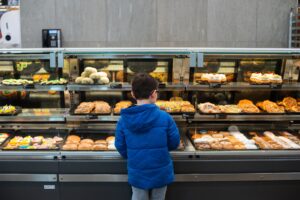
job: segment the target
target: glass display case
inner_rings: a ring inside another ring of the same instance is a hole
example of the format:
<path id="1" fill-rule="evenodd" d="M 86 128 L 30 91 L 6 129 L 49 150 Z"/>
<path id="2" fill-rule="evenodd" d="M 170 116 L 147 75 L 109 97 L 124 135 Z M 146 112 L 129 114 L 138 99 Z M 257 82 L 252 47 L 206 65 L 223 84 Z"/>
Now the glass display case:
<path id="1" fill-rule="evenodd" d="M 19 112 L 5 113 L 0 117 L 0 128 L 2 143 L 0 147 L 0 182 L 2 195 L 11 199 L 19 199 L 18 192 L 13 196 L 8 192 L 13 190 L 14 185 L 22 186 L 26 183 L 28 190 L 34 190 L 41 195 L 49 195 L 53 199 L 91 199 L 101 193 L 105 199 L 117 199 L 130 198 L 130 189 L 127 184 L 126 163 L 114 148 L 113 141 L 116 124 L 120 117 L 120 110 L 135 103 L 130 94 L 131 89 L 130 82 L 133 76 L 139 72 L 147 72 L 159 81 L 159 100 L 156 105 L 171 115 L 180 130 L 181 142 L 179 149 L 171 153 L 175 170 L 175 181 L 168 189 L 167 199 L 191 199 L 198 195 L 206 195 L 213 199 L 220 199 L 216 194 L 207 194 L 207 190 L 224 189 L 231 199 L 240 199 L 242 194 L 255 191 L 255 198 L 266 197 L 276 199 L 287 193 L 295 194 L 300 185 L 300 98 L 299 67 L 300 51 L 293 49 L 239 49 L 151 48 L 73 49 L 62 49 L 0 50 L 1 106 L 13 105 L 18 107 Z M 88 147 L 66 145 L 70 135 L 78 137 L 80 141 L 85 139 L 98 140 L 107 140 L 107 145 L 98 149 L 92 145 Z M 33 84 L 9 85 L 2 81 L 10 78 L 32 80 Z M 199 61 L 194 65 L 191 61 L 194 54 L 199 57 L 203 56 L 203 67 Z M 56 81 L 62 78 L 66 81 L 41 84 L 44 79 Z M 270 190 L 275 184 L 281 192 L 274 193 Z M 238 192 L 234 192 L 238 183 L 242 187 Z M 35 70 L 24 73 L 29 67 Z M 41 196 L 32 196 L 31 199 L 39 199 Z M 258 82 L 253 83 L 250 78 Z"/>

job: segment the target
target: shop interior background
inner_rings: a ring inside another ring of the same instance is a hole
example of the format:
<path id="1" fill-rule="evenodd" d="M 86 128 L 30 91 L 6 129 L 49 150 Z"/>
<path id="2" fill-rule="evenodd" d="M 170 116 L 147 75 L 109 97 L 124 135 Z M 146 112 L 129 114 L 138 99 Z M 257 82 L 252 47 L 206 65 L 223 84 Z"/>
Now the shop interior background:
<path id="1" fill-rule="evenodd" d="M 22 47 L 42 47 L 41 30 L 49 28 L 57 28 L 62 30 L 63 47 L 288 47 L 289 16 L 290 8 L 297 6 L 297 0 L 42 0 L 21 0 L 21 23 Z"/>

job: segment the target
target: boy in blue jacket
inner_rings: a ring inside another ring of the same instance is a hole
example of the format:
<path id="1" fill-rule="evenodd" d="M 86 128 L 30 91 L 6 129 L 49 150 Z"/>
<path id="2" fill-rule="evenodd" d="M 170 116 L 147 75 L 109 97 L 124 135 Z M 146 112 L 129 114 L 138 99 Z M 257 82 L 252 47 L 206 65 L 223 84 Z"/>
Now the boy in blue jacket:
<path id="1" fill-rule="evenodd" d="M 121 111 L 121 117 L 117 124 L 115 145 L 120 154 L 127 160 L 128 181 L 132 187 L 132 200 L 146 200 L 150 199 L 154 200 L 163 200 L 165 196 L 167 185 L 174 181 L 174 176 L 173 163 L 169 151 L 174 150 L 178 147 L 180 140 L 179 132 L 175 123 L 171 116 L 167 113 L 159 109 L 154 103 L 156 102 L 158 95 L 157 91 L 158 87 L 158 84 L 156 80 L 147 74 L 137 74 L 132 81 L 132 96 L 136 99 L 137 103 L 136 105 Z"/>

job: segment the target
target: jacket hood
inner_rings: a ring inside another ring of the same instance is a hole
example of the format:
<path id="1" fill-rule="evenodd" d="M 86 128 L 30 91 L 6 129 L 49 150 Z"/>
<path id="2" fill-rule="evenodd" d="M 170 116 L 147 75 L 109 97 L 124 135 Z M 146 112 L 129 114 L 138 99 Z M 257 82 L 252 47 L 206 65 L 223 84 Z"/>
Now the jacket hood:
<path id="1" fill-rule="evenodd" d="M 124 126 L 131 131 L 136 133 L 140 132 L 144 132 L 150 129 L 159 116 L 159 108 L 154 104 L 145 104 L 143 105 L 135 106 L 124 109 L 121 110 L 121 116 L 124 123 Z"/>

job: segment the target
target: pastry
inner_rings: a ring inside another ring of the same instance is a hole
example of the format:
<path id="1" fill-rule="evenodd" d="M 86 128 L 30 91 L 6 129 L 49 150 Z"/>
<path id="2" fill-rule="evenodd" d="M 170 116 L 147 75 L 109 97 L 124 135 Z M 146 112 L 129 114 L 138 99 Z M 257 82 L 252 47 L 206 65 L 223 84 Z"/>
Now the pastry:
<path id="1" fill-rule="evenodd" d="M 90 78 L 86 77 L 83 77 L 81 80 L 81 84 L 94 84 L 94 80 Z"/>
<path id="2" fill-rule="evenodd" d="M 214 83 L 223 83 L 227 81 L 226 75 L 224 74 L 218 74 L 208 73 L 205 73 L 201 74 L 200 82 L 201 80 L 201 82 Z"/>
<path id="3" fill-rule="evenodd" d="M 96 101 L 94 102 L 95 106 L 94 113 L 109 114 L 111 112 L 111 108 L 109 104 L 103 101 Z"/>
<path id="4" fill-rule="evenodd" d="M 70 135 L 67 137 L 67 141 L 74 142 L 75 142 L 79 143 L 81 139 L 79 136 L 75 135 Z"/>
<path id="5" fill-rule="evenodd" d="M 240 132 L 236 131 L 231 131 L 230 134 L 240 142 L 242 143 L 245 149 L 257 149 L 257 146 L 256 146 L 254 141 L 253 140 L 249 140 L 246 136 L 245 138 L 245 135 Z"/>
<path id="6" fill-rule="evenodd" d="M 93 150 L 93 145 L 86 143 L 80 143 L 78 146 L 78 150 Z"/>
<path id="7" fill-rule="evenodd" d="M 11 105 L 6 105 L 1 107 L 0 108 L 0 114 L 12 114 L 16 113 L 16 107 Z"/>
<path id="8" fill-rule="evenodd" d="M 52 139 L 55 141 L 57 142 L 55 143 L 59 143 L 63 142 L 63 138 L 61 137 L 56 136 Z"/>
<path id="9" fill-rule="evenodd" d="M 300 145 L 300 139 L 296 136 L 295 136 L 292 134 L 286 131 L 282 132 L 280 132 L 280 135 L 285 137 L 289 139 L 295 143 L 299 145 Z"/>
<path id="10" fill-rule="evenodd" d="M 206 150 L 211 149 L 211 147 L 209 143 L 207 142 L 204 142 L 200 143 L 195 143 L 195 145 L 196 149 L 201 150 Z"/>
<path id="11" fill-rule="evenodd" d="M 263 110 L 269 113 L 284 113 L 285 111 L 284 112 L 284 108 L 283 106 L 279 106 L 274 102 L 267 100 L 266 100 L 262 102 L 258 102 L 257 105 L 259 107 Z"/>
<path id="12" fill-rule="evenodd" d="M 211 148 L 217 150 L 221 150 L 222 148 L 222 144 L 221 144 L 217 142 L 214 142 L 210 144 Z"/>
<path id="13" fill-rule="evenodd" d="M 105 140 L 97 140 L 93 143 L 96 145 L 96 144 L 100 144 L 107 145 L 107 141 Z"/>
<path id="14" fill-rule="evenodd" d="M 5 85 L 24 85 L 33 84 L 34 82 L 29 80 L 23 79 L 4 79 L 3 81 L 2 79 L 2 84 Z"/>
<path id="15" fill-rule="evenodd" d="M 298 104 L 297 100 L 294 98 L 290 97 L 286 97 L 281 101 L 283 102 L 279 102 L 278 105 L 281 106 L 281 105 L 284 106 L 285 110 L 291 112 L 300 112 L 300 106 Z"/>
<path id="16" fill-rule="evenodd" d="M 39 83 L 42 85 L 58 85 L 67 84 L 68 82 L 66 79 L 62 78 L 58 79 L 52 80 L 43 80 Z M 76 83 L 76 80 L 75 81 Z"/>
<path id="17" fill-rule="evenodd" d="M 84 143 L 93 145 L 94 143 L 94 141 L 90 139 L 84 139 L 80 141 L 80 144 L 83 144 Z"/>
<path id="18" fill-rule="evenodd" d="M 115 114 L 119 114 L 121 111 L 121 110 L 129 107 L 133 104 L 132 103 L 131 101 L 121 101 L 115 105 L 114 112 Z"/>
<path id="19" fill-rule="evenodd" d="M 193 113 L 196 112 L 196 111 L 193 105 L 185 105 L 181 107 L 181 112 Z"/>
<path id="20" fill-rule="evenodd" d="M 221 112 L 224 113 L 241 113 L 242 111 L 242 109 L 236 105 L 226 105 L 222 106 L 218 106 Z"/>
<path id="21" fill-rule="evenodd" d="M 252 73 L 250 77 L 250 82 L 254 84 L 270 84 L 272 83 L 277 84 L 281 84 L 282 82 L 282 77 L 280 75 L 272 73 L 268 73 L 264 74 L 260 73 Z"/>
<path id="22" fill-rule="evenodd" d="M 107 147 L 107 145 L 105 144 L 95 144 L 94 146 L 93 144 L 93 149 L 91 150 L 100 150 L 105 151 L 103 150 L 108 150 Z"/>
<path id="23" fill-rule="evenodd" d="M 199 110 L 204 113 L 219 113 L 222 111 L 219 108 L 219 107 L 214 104 L 208 102 L 206 103 L 202 103 L 198 105 Z"/>
<path id="24" fill-rule="evenodd" d="M 80 103 L 80 105 L 75 109 L 74 113 L 77 114 L 88 114 L 92 113 L 101 114 L 109 114 L 111 112 L 111 108 L 109 104 L 107 102 L 101 101 L 96 101 L 92 102 L 84 102 Z"/>
<path id="25" fill-rule="evenodd" d="M 186 112 L 195 112 L 195 110 L 194 106 L 188 101 L 179 100 L 175 100 L 179 98 L 180 97 L 175 97 L 177 98 L 172 99 L 172 101 L 168 101 L 160 100 L 155 103 L 161 110 L 164 110 L 169 113 Z"/>
<path id="26" fill-rule="evenodd" d="M 114 136 L 110 136 L 106 138 L 107 143 L 110 144 L 115 142 L 115 137 Z"/>
<path id="27" fill-rule="evenodd" d="M 115 143 L 112 143 L 108 145 L 107 148 L 109 150 L 116 150 L 116 148 L 114 144 Z"/>
<path id="28" fill-rule="evenodd" d="M 254 137 L 253 138 L 253 139 L 258 146 L 262 149 L 272 149 L 272 146 L 266 141 L 261 138 L 261 137 L 256 136 Z"/>
<path id="29" fill-rule="evenodd" d="M 97 72 L 97 69 L 92 67 L 86 67 L 83 72 L 82 72 L 80 77 L 78 77 L 75 79 L 75 83 L 80 84 L 95 84 L 93 83 L 102 84 L 108 84 L 110 82 L 108 76 L 106 72 Z"/>
<path id="30" fill-rule="evenodd" d="M 260 111 L 257 106 L 254 105 L 252 101 L 245 99 L 244 100 L 240 100 L 238 104 L 236 105 L 243 111 L 241 112 L 248 113 L 259 113 Z"/>
<path id="31" fill-rule="evenodd" d="M 280 147 L 280 149 L 288 149 L 291 147 L 283 141 L 281 139 L 274 135 L 275 134 L 269 131 L 266 131 L 263 133 L 264 135 L 265 136 L 271 140 L 275 143 L 277 143 Z"/>
<path id="32" fill-rule="evenodd" d="M 42 136 L 37 136 L 33 137 L 29 136 L 24 137 L 20 136 L 16 136 L 10 140 L 4 149 L 45 149 L 57 149 L 58 147 L 57 145 L 59 144 L 52 138 L 45 138 Z"/>
<path id="33" fill-rule="evenodd" d="M 94 109 L 95 107 L 95 103 L 93 102 L 82 102 L 75 110 L 74 112 L 77 114 L 87 114 L 91 113 Z"/>
<path id="34" fill-rule="evenodd" d="M 278 136 L 279 141 L 280 140 L 289 146 L 288 150 L 289 149 L 300 149 L 300 145 L 299 145 L 295 143 L 291 140 L 287 138 L 282 136 Z"/>

